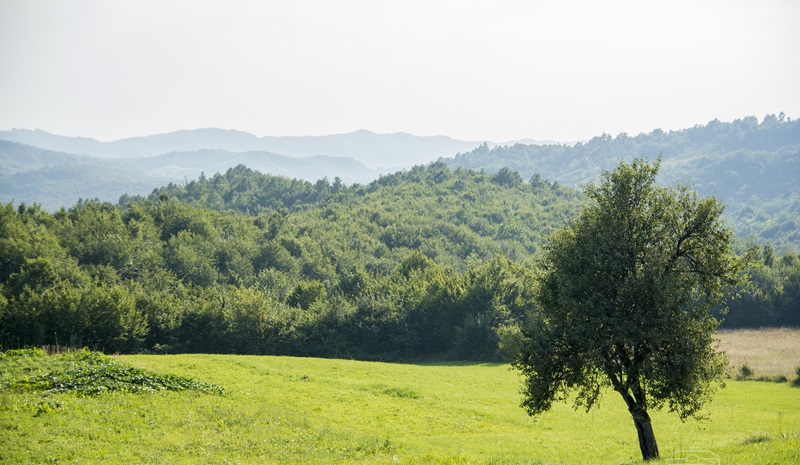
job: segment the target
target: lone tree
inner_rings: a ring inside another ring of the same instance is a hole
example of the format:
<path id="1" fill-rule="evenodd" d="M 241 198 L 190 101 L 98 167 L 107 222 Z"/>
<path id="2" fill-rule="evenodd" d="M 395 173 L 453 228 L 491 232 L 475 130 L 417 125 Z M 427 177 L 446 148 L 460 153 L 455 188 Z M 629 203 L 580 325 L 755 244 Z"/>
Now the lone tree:
<path id="1" fill-rule="evenodd" d="M 607 386 L 622 395 L 635 424 L 643 460 L 657 458 L 659 454 L 648 411 L 666 406 L 683 419 L 696 415 L 720 384 L 725 367 L 725 355 L 715 350 L 714 333 L 718 323 L 707 311 L 719 303 L 727 286 L 735 283 L 740 264 L 730 251 L 731 234 L 720 219 L 723 208 L 715 197 L 703 198 L 685 188 L 671 189 L 654 185 L 661 159 L 654 166 L 638 158 L 630 164 L 621 163 L 613 172 L 605 172 L 600 184 L 585 188 L 591 202 L 573 223 L 553 235 L 545 249 L 537 297 L 540 309 L 524 332 L 524 340 L 513 366 L 524 374 L 523 407 L 532 417 L 548 410 L 554 401 L 566 401 L 571 392 L 576 391 L 575 408 L 592 409 Z"/>

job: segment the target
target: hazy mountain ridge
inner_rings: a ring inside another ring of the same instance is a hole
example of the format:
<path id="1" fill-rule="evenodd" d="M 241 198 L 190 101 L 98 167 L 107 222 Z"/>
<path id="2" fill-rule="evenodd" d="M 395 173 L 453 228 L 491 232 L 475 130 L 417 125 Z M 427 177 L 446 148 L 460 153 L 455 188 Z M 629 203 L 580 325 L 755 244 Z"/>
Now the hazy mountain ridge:
<path id="1" fill-rule="evenodd" d="M 259 137 L 246 132 L 213 128 L 182 130 L 168 133 L 103 142 L 88 138 L 75 138 L 55 135 L 41 130 L 16 129 L 9 131 L 0 131 L 0 139 L 31 145 L 49 150 L 106 158 L 137 158 L 152 157 L 167 153 L 203 150 L 225 150 L 231 152 L 247 152 L 254 151 L 275 153 L 291 157 L 305 157 L 319 155 L 335 157 L 350 157 L 371 168 L 397 169 L 434 161 L 438 158 L 470 150 L 478 146 L 479 142 L 461 141 L 445 136 L 415 136 L 407 133 L 379 134 L 364 129 L 350 133 L 321 136 L 281 137 L 271 136 Z"/>
<path id="2" fill-rule="evenodd" d="M 40 130 L 15 129 L 10 131 L 0 131 L 0 201 L 35 202 L 48 209 L 70 206 L 80 198 L 95 198 L 115 202 L 121 194 L 141 195 L 170 182 L 181 183 L 205 173 L 209 176 L 241 164 L 262 172 L 312 181 L 327 177 L 331 180 L 337 177 L 346 183 L 369 183 L 381 174 L 430 162 L 438 158 L 474 148 L 479 143 L 456 140 L 445 136 L 416 136 L 404 133 L 378 134 L 364 130 L 339 135 L 298 137 L 258 137 L 247 132 L 212 128 L 176 131 L 168 133 L 103 142 L 91 138 L 59 136 Z M 80 174 L 78 166 L 96 167 Z"/>
<path id="3" fill-rule="evenodd" d="M 115 202 L 124 194 L 144 195 L 159 187 L 169 183 L 180 183 L 199 177 L 202 172 L 211 175 L 239 165 L 246 165 L 259 171 L 312 181 L 326 177 L 337 178 L 349 183 L 366 183 L 377 177 L 377 172 L 350 158 L 321 156 L 303 157 L 292 157 L 266 152 L 254 152 L 234 153 L 222 150 L 201 150 L 189 152 L 175 152 L 153 157 L 133 159 L 107 159 L 56 152 L 12 142 L 0 141 L 0 202 L 38 203 L 48 210 L 71 206 L 80 199 L 94 199 Z"/>
<path id="4" fill-rule="evenodd" d="M 80 199 L 97 199 L 112 201 L 129 192 L 147 193 L 157 186 L 170 181 L 164 179 L 148 176 L 143 172 L 127 167 L 117 166 L 104 160 L 97 160 L 96 164 L 65 165 L 49 166 L 37 170 L 18 173 L 8 176 L 0 176 L 0 202 L 4 203 L 11 202 L 32 204 L 36 203 L 49 210 L 72 206 Z"/>
<path id="5" fill-rule="evenodd" d="M 543 179 L 577 187 L 598 179 L 602 171 L 612 169 L 620 161 L 629 161 L 637 156 L 652 160 L 662 157 L 662 167 L 658 181 L 666 185 L 686 184 L 703 195 L 716 195 L 727 205 L 726 218 L 741 237 L 751 236 L 791 248 L 800 247 L 800 131 L 800 121 L 788 119 L 783 116 L 768 115 L 760 122 L 753 116 L 729 122 L 714 121 L 686 129 L 666 132 L 659 129 L 632 137 L 624 133 L 615 137 L 605 134 L 575 145 L 517 145 L 491 148 L 484 144 L 470 152 L 441 160 L 452 168 L 483 169 L 491 173 L 506 168 L 518 171 L 524 179 L 536 175 Z"/>
<path id="6" fill-rule="evenodd" d="M 61 165 L 74 164 L 95 163 L 97 159 L 67 153 L 52 151 L 29 145 L 2 140 L 0 140 L 0 175 L 12 175 L 17 173 L 31 171 L 47 167 Z"/>
<path id="7" fill-rule="evenodd" d="M 348 183 L 366 183 L 375 178 L 377 173 L 354 159 L 346 157 L 333 157 L 322 155 L 303 157 L 291 157 L 279 154 L 259 151 L 252 151 L 237 153 L 224 150 L 212 150 L 204 149 L 187 152 L 173 152 L 155 157 L 127 160 L 130 164 L 149 173 L 172 178 L 176 177 L 193 179 L 199 177 L 201 173 L 212 174 L 225 171 L 239 165 L 245 165 L 255 170 L 276 175 L 313 181 L 326 177 L 333 179 L 337 177 Z"/>
<path id="8" fill-rule="evenodd" d="M 454 156 L 438 158 L 452 168 L 460 167 L 497 172 L 506 167 L 519 172 L 524 179 L 533 176 L 575 187 L 597 179 L 602 171 L 612 169 L 620 161 L 639 156 L 652 160 L 662 156 L 661 183 L 669 185 L 685 183 L 703 195 L 717 195 L 728 207 L 725 216 L 741 237 L 755 237 L 790 249 L 800 246 L 800 121 L 768 114 L 761 122 L 753 116 L 729 122 L 714 121 L 686 129 L 666 132 L 660 129 L 634 136 L 605 134 L 577 144 L 513 144 L 494 147 L 488 142 L 464 152 L 456 149 L 473 144 L 444 137 L 419 137 L 402 133 L 381 135 L 367 131 L 319 137 L 257 137 L 246 132 L 218 129 L 196 129 L 104 143 L 85 138 L 69 138 L 40 131 L 0 131 L 0 139 L 13 137 L 56 147 L 79 149 L 106 156 L 137 155 L 126 160 L 80 156 L 7 142 L 0 143 L 0 201 L 37 202 L 50 209 L 71 205 L 80 198 L 96 198 L 115 202 L 121 194 L 142 195 L 168 183 L 183 183 L 204 173 L 209 176 L 241 164 L 265 173 L 312 181 L 337 178 L 346 183 L 366 183 L 393 170 L 373 168 L 380 161 L 396 164 L 394 171 L 429 162 L 431 154 L 450 149 Z M 247 147 L 269 145 L 276 150 L 248 150 Z M 320 153 L 355 155 L 351 158 L 316 155 Z M 150 158 L 140 155 L 159 150 L 168 150 Z M 76 166 L 92 166 L 86 173 L 80 173 Z M 218 146 L 192 149 L 204 145 Z M 40 170 L 33 174 L 22 172 Z"/>
<path id="9" fill-rule="evenodd" d="M 479 169 L 495 172 L 506 167 L 519 172 L 524 178 L 537 174 L 548 180 L 576 186 L 599 179 L 601 171 L 612 169 L 620 160 L 629 161 L 638 155 L 655 160 L 660 154 L 663 160 L 661 175 L 665 182 L 682 181 L 689 182 L 698 179 L 698 169 L 707 161 L 718 162 L 723 159 L 734 157 L 744 158 L 756 156 L 762 159 L 758 163 L 771 163 L 776 156 L 785 157 L 796 156 L 800 142 L 800 121 L 768 114 L 761 123 L 752 116 L 726 123 L 716 120 L 686 129 L 666 132 L 659 129 L 633 136 L 623 133 L 615 137 L 605 134 L 574 145 L 556 145 L 518 144 L 492 147 L 484 144 L 471 151 L 440 159 L 450 166 Z M 797 175 L 797 169 L 792 174 Z"/>

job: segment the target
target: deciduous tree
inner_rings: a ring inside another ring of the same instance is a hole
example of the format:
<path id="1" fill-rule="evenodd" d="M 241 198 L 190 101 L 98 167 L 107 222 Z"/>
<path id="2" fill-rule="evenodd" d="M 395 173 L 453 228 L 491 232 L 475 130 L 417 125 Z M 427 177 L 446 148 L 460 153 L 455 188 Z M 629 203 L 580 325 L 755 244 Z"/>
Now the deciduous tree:
<path id="1" fill-rule="evenodd" d="M 724 355 L 715 349 L 714 332 L 718 324 L 708 311 L 718 304 L 727 287 L 735 282 L 739 266 L 730 249 L 731 233 L 720 220 L 723 208 L 715 197 L 701 198 L 689 189 L 657 187 L 655 181 L 660 162 L 651 165 L 637 158 L 630 164 L 620 163 L 613 172 L 605 172 L 599 185 L 591 185 L 585 190 L 590 202 L 574 222 L 552 235 L 543 257 L 537 299 L 540 309 L 527 330 L 514 366 L 524 374 L 523 406 L 531 416 L 546 412 L 554 401 L 566 401 L 576 390 L 575 407 L 593 408 L 608 386 L 622 396 L 635 423 L 643 459 L 657 458 L 659 454 L 649 412 L 664 407 L 684 418 L 697 415 L 721 381 L 725 366 Z"/>

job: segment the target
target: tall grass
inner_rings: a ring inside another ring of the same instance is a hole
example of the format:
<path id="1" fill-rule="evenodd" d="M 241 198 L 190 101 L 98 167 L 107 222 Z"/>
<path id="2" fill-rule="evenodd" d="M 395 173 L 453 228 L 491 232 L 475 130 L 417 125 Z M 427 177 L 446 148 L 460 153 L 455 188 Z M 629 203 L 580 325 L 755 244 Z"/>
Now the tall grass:
<path id="1" fill-rule="evenodd" d="M 774 377 L 783 376 L 793 379 L 796 367 L 800 365 L 800 329 L 778 328 L 768 328 L 753 330 L 732 330 L 719 332 L 720 348 L 726 352 L 730 360 L 731 373 L 736 373 L 744 364 L 752 370 L 755 377 L 764 376 Z"/>

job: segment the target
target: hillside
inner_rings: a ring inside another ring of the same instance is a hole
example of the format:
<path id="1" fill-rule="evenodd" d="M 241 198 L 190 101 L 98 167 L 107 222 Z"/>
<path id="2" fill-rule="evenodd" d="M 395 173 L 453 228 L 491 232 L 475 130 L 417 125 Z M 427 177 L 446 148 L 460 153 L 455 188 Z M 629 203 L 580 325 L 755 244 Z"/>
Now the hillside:
<path id="1" fill-rule="evenodd" d="M 148 199 L 123 197 L 123 208 L 95 201 L 83 202 L 68 210 L 50 213 L 37 208 L 5 206 L 0 213 L 0 281 L 4 298 L 0 300 L 0 343 L 9 347 L 63 343 L 124 351 L 268 353 L 386 359 L 402 359 L 437 356 L 496 360 L 502 349 L 500 340 L 530 312 L 532 260 L 546 233 L 564 223 L 580 206 L 579 194 L 570 189 L 528 184 L 512 173 L 492 175 L 435 164 L 385 176 L 366 186 L 319 181 L 314 183 L 261 174 L 244 167 L 157 191 Z"/>
<path id="2" fill-rule="evenodd" d="M 320 180 L 313 184 L 257 173 L 242 165 L 225 173 L 155 190 L 149 197 L 152 203 L 165 196 L 200 206 L 255 215 L 281 209 L 293 210 L 295 217 L 312 222 L 325 221 L 328 233 L 344 227 L 365 231 L 391 249 L 400 247 L 415 250 L 447 265 L 463 267 L 463 261 L 473 252 L 481 259 L 499 253 L 516 260 L 527 261 L 546 233 L 562 225 L 576 212 L 580 202 L 580 194 L 572 189 L 525 183 L 516 173 L 506 171 L 493 175 L 465 170 L 452 171 L 443 164 L 437 163 L 426 167 L 416 166 L 410 170 L 382 176 L 371 184 L 347 186 L 343 183 Z M 377 250 L 371 250 L 367 258 L 385 255 Z"/>
<path id="3" fill-rule="evenodd" d="M 0 140 L 0 175 L 11 175 L 22 172 L 34 171 L 38 169 L 55 166 L 68 165 L 93 164 L 97 162 L 93 159 L 68 153 L 52 151 L 33 146 L 2 140 Z"/>
<path id="4" fill-rule="evenodd" d="M 352 158 L 322 156 L 292 157 L 265 152 L 248 152 L 234 153 L 223 150 L 203 150 L 167 153 L 159 156 L 129 159 L 113 159 L 57 152 L 17 143 L 0 140 L 0 202 L 37 203 L 46 209 L 52 210 L 73 205 L 80 199 L 94 199 L 115 202 L 123 195 L 144 195 L 159 187 L 169 183 L 182 183 L 198 177 L 205 172 L 212 174 L 226 171 L 231 168 L 243 164 L 263 172 L 312 181 L 328 176 L 332 179 L 338 177 L 347 183 L 370 182 L 378 174 Z"/>
<path id="5" fill-rule="evenodd" d="M 439 158 L 450 167 L 462 167 L 496 173 L 505 168 L 519 172 L 523 178 L 577 187 L 597 178 L 602 171 L 610 169 L 618 162 L 640 156 L 653 160 L 662 155 L 661 184 L 685 183 L 703 195 L 717 195 L 727 206 L 725 217 L 742 242 L 770 243 L 780 253 L 800 250 L 800 128 L 800 122 L 770 114 L 760 122 L 753 116 L 730 122 L 715 121 L 683 130 L 665 132 L 660 130 L 631 137 L 624 133 L 614 137 L 604 135 L 572 146 L 521 144 L 498 146 L 454 140 L 446 137 L 419 137 L 406 134 L 377 134 L 366 131 L 320 137 L 258 137 L 244 132 L 218 129 L 196 129 L 102 143 L 93 139 L 57 136 L 46 132 L 22 130 L 0 131 L 0 201 L 38 203 L 50 210 L 72 205 L 80 199 L 96 198 L 105 201 L 115 201 L 122 195 L 144 195 L 163 184 L 182 184 L 203 174 L 210 176 L 241 164 L 259 171 L 313 182 L 325 178 L 347 184 L 372 182 L 381 173 L 394 171 L 385 167 L 407 168 Z"/>
<path id="6" fill-rule="evenodd" d="M 149 197 L 123 196 L 119 206 L 90 200 L 52 214 L 35 206 L 4 205 L 0 212 L 0 346 L 12 348 L 47 345 L 87 346 L 114 352 L 192 352 L 278 354 L 389 360 L 440 358 L 495 360 L 504 357 L 532 310 L 536 257 L 546 235 L 574 217 L 584 199 L 575 190 L 534 179 L 527 183 L 515 172 L 505 169 L 493 174 L 449 167 L 440 163 L 387 175 L 367 185 L 346 185 L 338 180 L 310 182 L 262 174 L 240 165 L 221 174 L 155 190 Z M 752 270 L 725 318 L 731 326 L 800 325 L 800 257 L 793 254 L 779 255 L 766 245 L 758 251 Z"/>
<path id="7" fill-rule="evenodd" d="M 683 182 L 703 195 L 716 195 L 727 205 L 726 218 L 741 238 L 755 237 L 759 242 L 770 242 L 782 251 L 800 250 L 800 121 L 769 115 L 760 122 L 753 116 L 727 123 L 716 121 L 682 130 L 666 132 L 659 130 L 631 137 L 624 133 L 614 137 L 604 135 L 574 146 L 556 145 L 518 145 L 490 148 L 486 145 L 441 161 L 454 168 L 459 167 L 496 172 L 505 167 L 518 171 L 526 179 L 534 176 L 571 186 L 578 186 L 597 179 L 603 170 L 611 170 L 621 160 L 630 161 L 633 157 L 643 156 L 654 161 L 660 154 L 663 160 L 659 181 L 667 186 Z"/>

